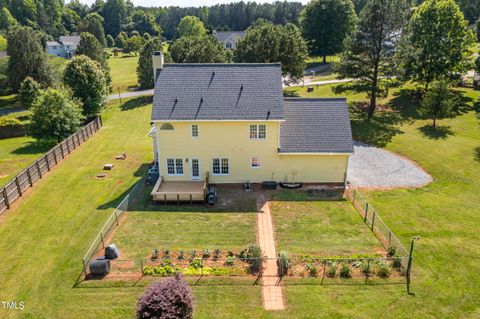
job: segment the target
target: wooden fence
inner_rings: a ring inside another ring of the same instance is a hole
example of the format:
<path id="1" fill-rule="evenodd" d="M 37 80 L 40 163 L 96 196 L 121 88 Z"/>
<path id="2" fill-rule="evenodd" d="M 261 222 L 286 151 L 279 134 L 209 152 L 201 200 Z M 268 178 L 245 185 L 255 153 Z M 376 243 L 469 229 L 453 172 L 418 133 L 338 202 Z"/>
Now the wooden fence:
<path id="1" fill-rule="evenodd" d="M 58 144 L 42 156 L 12 179 L 2 188 L 0 188 L 0 215 L 7 209 L 9 209 L 14 202 L 23 195 L 26 190 L 31 187 L 40 179 L 63 159 L 80 145 L 91 137 L 94 133 L 98 131 L 102 125 L 102 121 L 100 117 L 97 117 L 86 125 L 81 129 Z"/>

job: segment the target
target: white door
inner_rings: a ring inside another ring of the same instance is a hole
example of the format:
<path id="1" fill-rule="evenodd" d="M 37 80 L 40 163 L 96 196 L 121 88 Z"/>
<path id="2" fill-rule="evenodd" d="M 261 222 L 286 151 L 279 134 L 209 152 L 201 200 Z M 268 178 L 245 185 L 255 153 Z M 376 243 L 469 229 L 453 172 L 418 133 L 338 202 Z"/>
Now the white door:
<path id="1" fill-rule="evenodd" d="M 191 171 L 191 179 L 194 180 L 200 180 L 200 163 L 199 159 L 191 159 L 190 165 Z"/>

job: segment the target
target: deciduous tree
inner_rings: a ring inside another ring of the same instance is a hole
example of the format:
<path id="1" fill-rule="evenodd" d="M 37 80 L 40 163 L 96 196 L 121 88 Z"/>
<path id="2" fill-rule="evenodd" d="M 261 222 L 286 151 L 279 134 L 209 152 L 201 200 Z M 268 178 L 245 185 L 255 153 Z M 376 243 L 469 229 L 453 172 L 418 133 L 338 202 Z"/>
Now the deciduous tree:
<path id="1" fill-rule="evenodd" d="M 121 30 L 122 25 L 127 22 L 128 15 L 128 11 L 127 4 L 125 0 L 107 0 L 103 8 L 102 13 L 103 18 L 104 17 L 105 21 L 104 25 L 106 34 L 109 34 L 115 37 Z"/>
<path id="2" fill-rule="evenodd" d="M 356 20 L 356 16 L 353 4 L 351 0 L 312 0 L 305 8 L 302 12 L 300 22 L 301 28 L 308 45 L 310 54 L 323 56 L 323 63 L 326 63 L 326 56 L 336 54 L 342 52 L 344 48 L 344 41 L 354 30 Z"/>
<path id="3" fill-rule="evenodd" d="M 93 35 L 87 32 L 83 32 L 85 33 L 81 33 L 80 38 L 79 44 L 76 51 L 76 55 L 86 55 L 91 59 L 99 62 L 102 67 L 104 73 L 107 81 L 107 85 L 110 86 L 111 80 L 109 70 L 110 72 L 107 59 L 107 55 L 104 51 L 103 47 Z"/>
<path id="4" fill-rule="evenodd" d="M 433 128 L 436 128 L 436 123 L 437 119 L 444 118 L 450 116 L 452 109 L 453 105 L 453 101 L 450 95 L 448 83 L 443 80 L 432 82 L 431 87 L 427 91 L 421 103 L 420 111 L 423 115 L 432 119 L 433 121 Z"/>
<path id="5" fill-rule="evenodd" d="M 169 49 L 169 51 L 174 62 L 179 63 L 224 63 L 228 62 L 228 53 L 221 43 L 217 41 L 217 39 L 210 35 L 206 36 L 192 36 L 182 37 L 173 42 Z"/>
<path id="6" fill-rule="evenodd" d="M 352 36 L 347 39 L 346 50 L 342 55 L 337 70 L 341 77 L 347 78 L 353 78 L 356 80 L 349 84 L 338 86 L 337 90 L 352 90 L 358 92 L 366 92 L 370 100 L 368 108 L 368 118 L 370 119 L 374 114 L 377 104 L 377 98 L 387 93 L 390 78 L 395 74 L 395 65 L 393 59 L 397 39 L 404 25 L 407 12 L 407 3 L 403 0 L 368 0 L 360 14 L 356 29 Z"/>
<path id="7" fill-rule="evenodd" d="M 68 136 L 78 130 L 82 123 L 83 118 L 81 112 L 81 108 L 80 103 L 72 99 L 67 90 L 61 90 L 50 88 L 45 91 L 36 99 L 31 108 L 32 112 L 30 132 L 35 137 L 43 139 L 54 139 L 60 141 Z"/>
<path id="8" fill-rule="evenodd" d="M 17 26 L 10 29 L 7 35 L 7 52 L 10 57 L 8 63 L 7 75 L 11 86 L 14 90 L 18 90 L 22 81 L 28 76 L 41 83 L 47 86 L 53 84 L 53 76 L 47 61 L 47 55 L 42 46 L 38 35 L 33 29 L 28 27 Z"/>
<path id="9" fill-rule="evenodd" d="M 236 62 L 259 63 L 263 63 L 282 62 L 282 74 L 290 79 L 288 80 L 296 83 L 303 75 L 307 53 L 307 49 L 306 44 L 302 37 L 300 30 L 292 24 L 283 25 L 275 25 L 269 22 L 263 21 L 258 21 L 247 29 L 245 38 L 240 41 L 234 54 L 234 59 Z"/>
<path id="10" fill-rule="evenodd" d="M 81 32 L 88 32 L 95 36 L 95 37 L 101 45 L 105 47 L 106 43 L 105 34 L 103 26 L 104 20 L 98 13 L 94 12 L 95 13 L 90 13 L 85 17 L 80 25 L 79 30 Z"/>
<path id="11" fill-rule="evenodd" d="M 179 24 L 178 27 L 178 33 L 180 37 L 191 36 L 202 36 L 206 35 L 206 30 L 202 21 L 198 18 L 194 16 L 186 16 L 181 19 Z"/>
<path id="12" fill-rule="evenodd" d="M 453 79 L 465 73 L 470 67 L 474 36 L 472 31 L 468 29 L 466 20 L 454 0 L 428 0 L 415 10 L 402 37 L 402 43 L 399 53 L 406 78 L 423 83 L 427 89 L 428 84 L 438 79 Z"/>
<path id="13" fill-rule="evenodd" d="M 99 114 L 104 106 L 108 92 L 108 88 L 106 78 L 103 70 L 100 64 L 96 61 L 92 60 L 86 56 L 80 55 L 75 57 L 67 63 L 64 73 L 64 83 L 72 89 L 73 96 L 79 99 L 83 104 L 83 115 L 87 118 L 93 117 Z"/>
<path id="14" fill-rule="evenodd" d="M 26 77 L 21 83 L 21 85 L 19 91 L 19 97 L 20 103 L 24 109 L 30 109 L 36 99 L 40 96 L 41 92 L 41 89 L 40 84 L 30 77 Z"/>

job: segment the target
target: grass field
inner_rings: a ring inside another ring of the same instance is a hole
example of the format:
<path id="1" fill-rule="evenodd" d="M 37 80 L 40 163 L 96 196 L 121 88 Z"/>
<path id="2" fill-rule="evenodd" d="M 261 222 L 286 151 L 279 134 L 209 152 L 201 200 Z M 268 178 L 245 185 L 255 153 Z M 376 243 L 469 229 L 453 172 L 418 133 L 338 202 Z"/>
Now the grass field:
<path id="1" fill-rule="evenodd" d="M 420 234 L 421 240 L 416 244 L 412 289 L 414 295 L 408 295 L 402 286 L 324 285 L 301 284 L 304 281 L 289 281 L 285 289 L 288 310 L 281 312 L 267 312 L 261 309 L 260 289 L 249 282 L 233 281 L 193 285 L 196 302 L 195 318 L 397 318 L 478 318 L 480 314 L 480 266 L 478 255 L 480 244 L 480 235 L 478 231 L 480 205 L 478 201 L 480 172 L 480 122 L 471 101 L 452 118 L 440 121 L 440 131 L 435 133 L 425 129 L 431 122 L 419 117 L 407 93 L 401 93 L 384 102 L 394 104 L 396 120 L 388 122 L 381 112 L 371 123 L 354 119 L 354 133 L 380 137 L 386 148 L 415 160 L 434 177 L 434 182 L 425 188 L 412 190 L 372 191 L 365 195 L 404 244 L 408 245 L 412 236 Z M 151 140 L 145 135 L 149 128 L 150 106 L 140 98 L 118 106 L 118 100 L 109 105 L 104 115 L 105 126 L 90 140 L 81 146 L 19 202 L 18 207 L 0 217 L 0 300 L 26 301 L 26 310 L 12 311 L 0 308 L 0 318 L 132 318 L 137 296 L 144 291 L 147 281 L 131 287 L 71 288 L 81 270 L 80 259 L 113 208 L 126 191 L 139 179 L 145 164 L 152 159 Z M 98 181 L 95 177 L 105 162 L 112 162 L 114 155 L 127 150 L 128 160 L 118 163 L 106 179 Z M 471 90 L 463 90 L 471 98 L 478 98 L 480 94 Z"/>
<path id="2" fill-rule="evenodd" d="M 137 75 L 136 70 L 138 62 L 138 56 L 130 56 L 121 54 L 117 57 L 111 56 L 108 61 L 110 68 L 110 73 L 112 81 L 113 94 L 118 93 L 118 89 L 120 92 L 124 92 L 135 89 L 138 85 L 137 80 Z"/>
<path id="3" fill-rule="evenodd" d="M 320 201 L 275 201 L 271 204 L 275 226 L 275 236 L 277 249 L 296 254 L 307 254 L 315 256 L 348 256 L 358 254 L 369 254 L 384 253 L 384 249 L 362 220 L 360 216 L 349 202 L 345 200 L 334 200 Z"/>
<path id="4" fill-rule="evenodd" d="M 183 250 L 187 252 L 194 249 L 200 253 L 204 248 L 212 251 L 217 248 L 223 251 L 239 251 L 249 244 L 255 243 L 256 221 L 255 211 L 251 212 L 224 213 L 203 211 L 195 212 L 144 211 L 127 213 L 126 220 L 115 230 L 112 240 L 121 250 L 125 259 L 143 259 L 149 257 L 153 249 L 176 251 Z"/>

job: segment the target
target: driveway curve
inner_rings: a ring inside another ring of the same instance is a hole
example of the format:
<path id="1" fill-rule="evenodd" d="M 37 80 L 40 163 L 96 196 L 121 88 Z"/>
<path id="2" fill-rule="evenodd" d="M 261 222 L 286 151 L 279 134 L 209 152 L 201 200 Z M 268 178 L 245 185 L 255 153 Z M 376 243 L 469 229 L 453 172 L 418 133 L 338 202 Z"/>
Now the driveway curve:
<path id="1" fill-rule="evenodd" d="M 348 172 L 348 179 L 354 187 L 375 188 L 409 188 L 422 187 L 433 181 L 433 178 L 416 164 L 406 158 L 380 148 L 375 147 L 356 141 L 354 143 L 354 155 L 350 156 Z"/>

